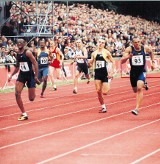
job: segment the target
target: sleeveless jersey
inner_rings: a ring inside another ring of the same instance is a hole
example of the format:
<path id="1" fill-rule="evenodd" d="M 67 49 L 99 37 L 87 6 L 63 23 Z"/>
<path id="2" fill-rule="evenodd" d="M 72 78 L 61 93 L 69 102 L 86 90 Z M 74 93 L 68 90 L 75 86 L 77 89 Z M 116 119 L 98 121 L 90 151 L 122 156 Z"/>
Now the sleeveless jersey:
<path id="1" fill-rule="evenodd" d="M 19 65 L 20 73 L 25 74 L 27 74 L 33 72 L 32 67 L 32 63 L 30 59 L 28 59 L 30 58 L 26 56 L 26 50 L 21 54 L 17 54 L 17 62 L 19 63 L 18 67 Z"/>
<path id="2" fill-rule="evenodd" d="M 83 53 L 82 50 L 76 50 L 75 53 L 75 55 L 85 56 L 84 55 Z M 85 63 L 86 60 L 84 59 L 76 59 L 76 62 L 79 63 Z"/>
<path id="3" fill-rule="evenodd" d="M 48 67 L 49 64 L 48 59 L 49 53 L 47 49 L 43 51 L 42 52 L 39 48 L 38 50 L 38 53 L 37 58 L 38 66 L 39 68 L 43 68 Z"/>
<path id="4" fill-rule="evenodd" d="M 62 67 L 60 65 L 60 54 L 56 52 L 56 48 L 57 48 L 56 46 L 55 49 L 51 52 L 53 56 L 52 63 L 51 61 L 50 66 L 57 68 L 58 68 Z"/>
<path id="5" fill-rule="evenodd" d="M 107 76 L 108 74 L 107 68 L 108 64 L 108 63 L 104 58 L 102 54 L 97 54 L 95 58 L 95 74 L 98 75 L 103 76 Z"/>
<path id="6" fill-rule="evenodd" d="M 132 47 L 132 51 L 133 57 L 130 59 L 129 60 L 131 67 L 131 71 L 138 72 L 142 73 L 140 72 L 146 72 L 146 67 L 145 69 L 146 65 L 146 60 L 145 58 L 146 54 L 144 50 L 144 48 L 145 47 L 141 46 L 141 50 L 140 51 L 136 51 L 132 45 L 131 49 Z"/>

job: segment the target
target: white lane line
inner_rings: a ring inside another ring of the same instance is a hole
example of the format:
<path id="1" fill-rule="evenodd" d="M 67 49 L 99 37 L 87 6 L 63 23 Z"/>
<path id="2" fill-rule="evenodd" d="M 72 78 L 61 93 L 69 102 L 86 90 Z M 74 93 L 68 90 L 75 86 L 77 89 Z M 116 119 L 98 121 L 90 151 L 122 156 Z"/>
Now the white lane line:
<path id="1" fill-rule="evenodd" d="M 67 95 L 62 95 L 62 96 L 47 98 L 42 99 L 42 98 L 38 100 L 36 100 L 32 103 L 42 102 L 49 100 L 53 100 L 51 99 L 55 100 L 56 99 L 65 98 L 63 97 Z M 67 96 L 69 97 L 78 96 L 79 95 L 86 94 L 94 92 L 95 94 L 95 90 L 92 89 L 92 90 L 81 93 L 78 93 L 78 95 L 74 95 L 72 94 Z M 3 105 L 3 109 L 6 108 L 14 106 L 17 106 L 17 104 L 15 103 L 10 105 L 4 106 Z M 124 86 L 120 86 L 112 88 L 112 89 L 123 88 L 129 86 L 127 85 L 122 85 Z M 31 103 L 28 99 L 24 99 L 23 102 L 24 100 L 24 105 L 27 104 Z M 7 100 L 8 102 L 8 99 Z"/>
<path id="2" fill-rule="evenodd" d="M 159 152 L 160 150 L 160 148 L 142 157 L 131 163 L 132 164 L 136 164 L 149 157 Z"/>
<path id="3" fill-rule="evenodd" d="M 29 110 L 27 110 L 27 113 L 34 111 L 37 111 L 49 108 L 53 108 L 58 106 L 65 105 L 69 104 L 76 103 L 84 101 L 92 100 L 93 99 L 97 99 L 97 96 L 92 98 L 86 99 L 75 101 L 73 101 L 68 103 L 58 104 L 54 106 L 49 106 L 37 109 Z M 131 92 L 129 91 L 122 91 L 124 92 L 120 92 L 108 95 L 106 96 L 108 97 L 112 96 L 126 93 Z M 4 115 L 0 116 L 0 118 L 3 117 L 1 118 L 6 117 L 8 117 L 19 114 L 19 112 L 17 112 L 12 114 L 6 115 Z M 62 98 L 60 97 L 55 98 L 57 99 Z M 63 96 L 62 96 L 63 99 L 65 97 Z M 50 98 L 54 100 L 56 99 Z M 88 91 L 87 93 L 89 93 Z M 37 101 L 36 102 L 37 104 Z"/>
<path id="4" fill-rule="evenodd" d="M 2 130 L 4 130 L 8 129 L 22 126 L 30 124 L 39 122 L 48 120 L 56 118 L 65 116 L 74 114 L 79 113 L 81 112 L 90 110 L 95 108 L 102 107 L 100 106 L 96 106 L 82 110 L 80 110 L 73 112 L 68 113 L 55 116 L 51 117 L 49 117 L 42 119 L 33 121 L 20 124 L 6 127 L 2 128 L 0 128 L 0 132 Z M 127 102 L 131 100 L 133 100 L 136 98 L 130 98 L 128 99 L 116 101 L 105 105 L 109 106 L 107 105 L 112 105 L 118 103 Z M 56 106 L 46 107 L 45 106 L 45 110 L 47 108 L 51 108 L 49 109 L 60 106 L 62 105 L 62 106 L 74 103 L 77 103 L 75 102 L 69 102 L 69 103 L 54 105 Z M 152 106 L 159 105 L 160 103 L 156 103 L 154 104 L 153 104 L 146 106 L 140 108 L 140 109 L 147 108 Z M 85 98 L 84 100 L 78 101 L 76 102 L 80 102 L 85 101 L 87 100 Z M 145 97 L 152 95 L 153 95 L 153 94 L 149 94 Z M 160 92 L 158 92 L 154 93 L 154 94 L 158 93 L 160 93 Z M 37 110 L 41 110 L 43 109 L 39 109 Z M 88 102 L 89 99 L 87 99 Z"/>
<path id="5" fill-rule="evenodd" d="M 32 141 L 46 137 L 56 134 L 67 131 L 77 128 L 88 125 L 99 122 L 105 120 L 119 116 L 123 115 L 124 114 L 130 113 L 130 111 L 126 111 L 128 112 L 123 112 L 118 114 L 112 115 L 108 117 L 106 117 L 99 119 L 95 120 L 85 123 L 74 126 L 68 128 L 62 129 L 61 130 L 46 134 L 40 136 L 25 140 L 11 144 L 4 146 L 0 147 L 0 150 L 3 149 L 14 146 L 25 143 L 31 141 Z M 143 107 L 143 108 L 147 108 L 148 107 L 153 106 L 153 104 L 148 106 Z M 160 104 L 160 102 L 155 104 L 154 105 Z"/>
<path id="6" fill-rule="evenodd" d="M 37 111 L 49 108 L 57 107 L 57 105 L 56 106 L 45 107 L 37 109 L 32 110 L 28 110 L 27 113 L 34 111 Z M 107 95 L 107 97 L 114 96 L 112 95 L 117 95 L 127 93 L 129 92 L 130 94 L 130 90 L 125 91 L 112 94 Z M 0 118 L 7 117 L 8 117 L 19 114 L 19 112 L 17 112 L 12 114 L 6 115 L 1 115 Z M 63 97 L 65 96 L 61 96 L 59 97 L 53 98 L 49 98 L 46 100 L 53 99 L 53 100 L 58 99 Z M 94 98 L 90 98 L 92 99 L 96 99 L 98 97 L 92 97 Z M 84 98 L 84 102 L 86 100 L 86 101 L 90 99 L 85 99 Z M 160 86 L 158 85 L 153 87 L 152 88 L 158 87 L 156 86 Z M 74 102 L 76 101 L 72 102 L 70 103 L 76 103 Z M 152 95 L 153 94 L 148 94 L 148 95 Z M 40 101 L 44 101 L 45 100 L 40 100 Z M 36 103 L 39 102 L 39 101 L 36 101 Z M 58 105 L 59 107 L 61 104 Z M 155 94 L 157 93 L 156 91 Z M 89 93 L 88 91 L 87 93 Z M 147 98 L 147 94 L 146 96 Z M 30 103 L 29 101 L 28 103 Z"/>
<path id="7" fill-rule="evenodd" d="M 72 93 L 73 89 L 74 88 L 68 88 L 68 86 L 64 85 L 65 86 L 60 86 L 59 85 L 60 89 L 65 89 L 65 91 L 71 91 Z M 50 94 L 54 92 L 52 90 L 51 92 L 49 88 L 51 87 L 48 87 L 48 89 L 49 90 L 47 90 L 45 95 L 50 95 Z M 93 84 L 92 84 L 88 86 L 87 85 L 87 90 L 89 88 L 93 88 L 94 86 L 94 82 L 93 80 Z M 2 101 L 6 101 L 4 100 L 8 101 L 8 98 L 2 98 L 1 100 L 0 98 L 0 102 L 2 99 Z M 127 84 L 125 85 L 128 86 L 128 83 L 126 81 L 122 81 L 121 84 L 123 83 Z M 112 84 L 114 85 L 119 84 L 118 80 L 117 82 L 113 82 Z M 23 97 L 24 95 L 27 96 L 28 94 L 26 91 L 24 94 L 23 92 Z M 86 89 L 85 85 L 84 87 L 82 86 L 81 86 L 80 88 L 82 89 Z M 39 88 L 36 90 L 36 94 L 38 89 L 40 93 L 41 91 L 40 92 L 41 88 Z M 14 91 L 13 93 L 12 91 L 13 95 L 11 96 L 14 96 Z M 70 86 L 73 84 L 68 84 Z M 153 81 L 151 82 L 155 82 L 157 81 Z M 12 98 L 10 99 L 14 99 L 16 98 Z M 67 86 L 67 90 L 66 88 Z"/>
<path id="8" fill-rule="evenodd" d="M 160 121 L 160 119 L 158 119 L 153 121 L 152 121 L 148 123 L 143 124 L 139 126 L 137 126 L 133 128 L 126 130 L 111 136 L 105 138 L 91 143 L 84 146 L 78 148 L 58 155 L 47 159 L 43 161 L 36 163 L 39 164 L 43 164 L 54 160 L 68 155 L 74 153 L 78 151 L 92 146 L 100 143 L 105 141 L 116 137 L 127 133 L 135 130 L 146 126 L 157 122 Z"/>
<path id="9" fill-rule="evenodd" d="M 131 111 L 126 111 L 128 112 L 123 112 L 118 114 L 103 118 L 96 120 L 81 124 L 74 126 L 68 128 L 62 129 L 58 131 L 53 132 L 46 134 L 40 136 L 25 140 L 11 144 L 4 146 L 0 147 L 0 150 L 6 148 L 10 147 L 24 143 L 31 141 L 32 141 L 46 137 L 59 133 L 71 130 L 77 128 L 88 125 L 94 123 L 102 121 L 108 119 L 119 116 L 125 114 L 129 113 Z"/>
<path id="10" fill-rule="evenodd" d="M 109 153 L 104 154 L 100 154 L 96 153 L 98 154 L 80 154 L 83 156 L 134 156 L 131 154 L 116 154 L 112 153 L 108 154 Z"/>

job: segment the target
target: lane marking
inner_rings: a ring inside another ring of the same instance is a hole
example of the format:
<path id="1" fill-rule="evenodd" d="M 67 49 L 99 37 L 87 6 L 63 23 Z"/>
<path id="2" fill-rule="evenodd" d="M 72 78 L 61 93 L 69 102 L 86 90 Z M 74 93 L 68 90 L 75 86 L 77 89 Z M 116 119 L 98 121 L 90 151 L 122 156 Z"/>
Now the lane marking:
<path id="1" fill-rule="evenodd" d="M 126 111 L 128 112 L 123 112 L 118 114 L 112 115 L 108 117 L 103 118 L 96 120 L 81 124 L 67 128 L 63 129 L 53 132 L 46 134 L 36 137 L 25 140 L 11 144 L 0 147 L 0 150 L 3 149 L 14 146 L 28 142 L 32 141 L 46 137 L 56 134 L 67 131 L 77 128 L 84 126 L 89 125 L 93 123 L 99 122 L 105 120 L 119 116 L 121 116 L 121 115 L 130 113 L 130 111 Z M 142 108 L 146 108 L 152 106 L 153 106 L 153 104 L 145 107 Z M 155 104 L 154 105 L 160 104 L 160 102 Z M 160 120 L 159 118 L 158 120 Z"/>
<path id="2" fill-rule="evenodd" d="M 53 100 L 61 98 L 65 98 L 63 97 L 67 95 L 62 95 L 62 96 L 47 98 L 42 99 L 42 98 L 33 102 L 33 103 L 42 102 L 49 100 L 52 100 L 53 98 Z M 94 92 L 95 94 L 96 92 L 96 91 L 92 89 L 92 90 L 86 92 L 80 93 L 77 94 L 80 95 Z M 23 101 L 25 106 L 26 103 L 27 104 L 31 103 L 28 99 L 24 99 Z M 15 104 L 10 105 L 6 106 L 3 106 L 3 108 L 9 108 L 7 107 L 17 106 L 16 102 Z M 124 85 L 122 86 L 115 87 L 112 89 L 123 88 L 127 86 L 129 85 Z M 76 96 L 78 95 L 73 95 L 73 93 L 71 91 L 72 94 L 67 96 L 70 97 Z M 90 88 L 94 88 L 92 87 L 87 87 Z M 7 101 L 9 100 L 7 99 L 6 99 Z"/>
<path id="3" fill-rule="evenodd" d="M 123 134 L 126 134 L 127 133 L 135 130 L 146 126 L 157 122 L 160 121 L 160 119 L 159 119 L 152 121 L 148 123 L 143 124 L 139 126 L 137 126 L 133 128 L 126 130 L 111 136 L 105 138 L 91 143 L 84 146 L 80 147 L 76 149 L 74 149 L 65 153 L 60 154 L 56 156 L 52 157 L 37 163 L 38 164 L 43 164 L 54 160 L 65 156 L 76 152 L 83 149 L 87 148 L 100 143 L 110 139 L 114 138 Z"/>
<path id="4" fill-rule="evenodd" d="M 159 152 L 160 150 L 160 148 L 142 157 L 131 163 L 132 164 L 136 164 L 149 157 Z"/>
<path id="5" fill-rule="evenodd" d="M 95 108 L 99 108 L 102 106 L 93 106 L 95 107 L 86 108 L 88 109 L 79 110 L 74 112 L 70 112 L 65 114 L 62 114 L 51 117 L 49 117 L 42 119 L 28 122 L 15 125 L 11 126 L 3 127 L 5 128 L 0 128 L 0 132 L 1 130 L 5 130 L 8 129 L 22 126 L 30 124 L 39 122 L 48 120 L 56 118 L 65 116 L 74 114 L 79 113 L 81 112 L 90 110 Z M 128 98 L 130 99 L 121 100 L 107 104 L 106 105 L 106 106 L 111 105 L 118 103 L 127 102 L 130 100 L 134 100 L 136 98 Z M 69 102 L 69 103 L 54 105 L 56 106 L 47 107 L 43 108 L 43 109 L 50 108 L 50 109 L 56 107 L 67 105 L 74 103 L 77 103 L 75 102 Z M 154 106 L 155 104 L 150 104 L 152 105 L 145 106 L 140 108 L 140 109 L 147 108 L 151 106 Z M 85 98 L 84 100 L 78 101 L 76 102 L 80 102 L 85 101 L 87 100 Z M 148 94 L 147 96 L 154 95 L 152 94 Z M 159 93 L 160 93 L 160 92 L 157 92 L 153 94 Z M 160 104 L 160 103 L 155 103 L 157 104 L 156 105 Z M 37 109 L 39 110 L 42 110 L 42 107 L 41 109 Z M 36 110 L 34 110 L 32 111 L 38 111 Z M 89 99 L 87 99 L 88 102 Z M 97 105 L 100 103 L 96 102 L 98 103 Z"/>

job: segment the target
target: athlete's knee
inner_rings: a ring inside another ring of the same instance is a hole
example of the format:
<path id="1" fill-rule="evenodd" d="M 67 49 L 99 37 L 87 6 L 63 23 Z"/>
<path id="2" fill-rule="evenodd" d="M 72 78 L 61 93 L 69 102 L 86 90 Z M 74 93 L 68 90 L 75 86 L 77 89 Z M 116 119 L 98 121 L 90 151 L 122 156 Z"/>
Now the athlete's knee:
<path id="1" fill-rule="evenodd" d="M 33 95 L 29 97 L 30 102 L 31 101 L 34 101 L 35 97 L 35 95 Z"/>
<path id="2" fill-rule="evenodd" d="M 20 99 L 21 97 L 21 92 L 16 91 L 15 94 L 16 99 Z"/>
<path id="3" fill-rule="evenodd" d="M 137 88 L 137 92 L 141 92 L 142 91 L 142 87 L 140 86 L 138 87 Z"/>
<path id="4" fill-rule="evenodd" d="M 43 84 L 45 86 L 47 86 L 47 81 L 48 80 L 44 79 Z"/>
<path id="5" fill-rule="evenodd" d="M 109 90 L 108 90 L 104 92 L 103 91 L 103 95 L 107 95 L 109 92 Z"/>
<path id="6" fill-rule="evenodd" d="M 102 93 L 100 89 L 96 89 L 97 94 L 102 94 Z"/>

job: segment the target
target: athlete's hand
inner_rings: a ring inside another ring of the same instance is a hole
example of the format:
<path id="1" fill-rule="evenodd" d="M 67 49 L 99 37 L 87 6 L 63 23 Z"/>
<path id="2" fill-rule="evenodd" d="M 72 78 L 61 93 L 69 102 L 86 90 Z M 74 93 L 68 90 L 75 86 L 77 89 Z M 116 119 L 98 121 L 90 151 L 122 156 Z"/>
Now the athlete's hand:
<path id="1" fill-rule="evenodd" d="M 113 79 L 113 73 L 109 73 L 108 75 L 108 79 Z"/>
<path id="2" fill-rule="evenodd" d="M 36 84 L 40 85 L 41 83 L 39 79 L 38 80 L 38 76 L 37 78 L 36 75 L 34 79 Z"/>
<path id="3" fill-rule="evenodd" d="M 88 62 L 87 66 L 88 64 L 88 68 L 91 68 L 92 67 L 92 63 Z"/>
<path id="4" fill-rule="evenodd" d="M 8 79 L 8 82 L 10 82 L 12 78 L 12 77 L 11 75 Z"/>
<path id="5" fill-rule="evenodd" d="M 74 60 L 70 63 L 70 65 L 74 65 L 72 64 L 76 61 Z"/>
<path id="6" fill-rule="evenodd" d="M 133 54 L 131 52 L 128 56 L 129 59 L 133 57 Z"/>
<path id="7" fill-rule="evenodd" d="M 151 69 L 154 70 L 155 68 L 155 61 L 152 61 Z"/>

